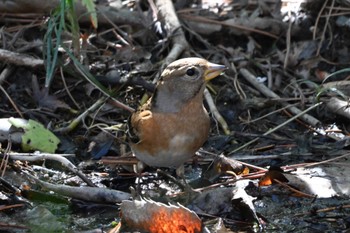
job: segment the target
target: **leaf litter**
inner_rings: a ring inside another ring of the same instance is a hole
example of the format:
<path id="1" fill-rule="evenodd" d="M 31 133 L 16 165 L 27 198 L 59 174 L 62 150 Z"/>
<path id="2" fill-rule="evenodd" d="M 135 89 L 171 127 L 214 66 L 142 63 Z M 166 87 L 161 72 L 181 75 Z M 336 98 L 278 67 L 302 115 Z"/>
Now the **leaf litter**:
<path id="1" fill-rule="evenodd" d="M 106 98 L 99 87 L 91 85 L 73 63 L 69 54 L 63 49 L 58 51 L 60 72 L 53 66 L 54 76 L 49 90 L 45 88 L 45 69 L 34 58 L 43 58 L 42 48 L 45 30 L 45 14 L 38 5 L 35 13 L 20 15 L 27 10 L 22 6 L 18 12 L 8 9 L 1 11 L 7 13 L 2 20 L 2 50 L 18 52 L 19 60 L 3 56 L 1 85 L 0 116 L 4 118 L 23 116 L 26 120 L 37 121 L 60 138 L 61 142 L 57 150 L 50 151 L 67 156 L 78 167 L 65 172 L 64 167 L 71 165 L 53 161 L 46 156 L 45 165 L 37 166 L 33 160 L 26 162 L 15 154 L 22 152 L 21 147 L 1 132 L 1 203 L 5 206 L 21 203 L 29 203 L 34 198 L 24 192 L 27 182 L 33 191 L 40 188 L 39 178 L 57 186 L 45 186 L 66 198 L 65 182 L 75 185 L 82 193 L 71 194 L 70 209 L 76 216 L 74 223 L 57 224 L 57 214 L 50 215 L 57 229 L 93 229 L 102 223 L 107 228 L 112 228 L 112 221 L 119 216 L 113 205 L 102 202 L 106 197 L 89 201 L 80 178 L 88 180 L 102 192 L 107 189 L 122 191 L 125 199 L 129 198 L 130 186 L 136 188 L 130 211 L 137 209 L 138 194 L 147 199 L 142 200 L 157 211 L 179 209 L 200 221 L 202 228 L 213 232 L 246 230 L 253 231 L 265 230 L 278 232 L 345 231 L 349 229 L 349 154 L 348 69 L 348 19 L 346 13 L 349 4 L 345 1 L 321 1 L 313 0 L 296 7 L 295 1 L 262 1 L 256 2 L 204 1 L 200 4 L 178 1 L 174 6 L 190 48 L 185 50 L 183 56 L 201 56 L 214 62 L 226 65 L 229 69 L 222 77 L 211 82 L 208 88 L 220 115 L 225 121 L 212 121 L 211 134 L 207 142 L 187 166 L 186 174 L 198 194 L 187 203 L 177 182 L 148 167 L 140 174 L 133 173 L 137 164 L 126 143 L 124 124 L 130 113 L 123 108 L 110 106 L 121 106 L 116 100 L 134 109 L 150 94 L 161 69 L 172 48 L 171 38 L 178 35 L 164 24 L 164 19 L 156 17 L 155 8 L 144 2 L 123 1 L 124 5 L 116 4 L 127 17 L 117 19 L 107 11 L 102 15 L 97 14 L 98 26 L 96 35 L 88 26 L 91 20 L 81 16 L 81 30 L 85 31 L 81 46 L 86 49 L 76 61 L 82 61 L 88 69 L 105 87 L 111 98 Z M 21 212 L 14 206 L 12 211 L 0 210 L 0 226 L 22 231 L 20 227 L 38 229 L 17 218 Z M 141 214 L 148 218 L 148 228 L 136 229 L 154 232 L 160 232 L 146 209 L 140 209 Z M 47 209 L 51 214 L 54 209 L 46 208 L 43 212 L 33 200 L 34 207 L 21 207 L 32 211 L 30 215 L 44 216 Z M 71 48 L 71 33 L 63 35 L 64 48 Z M 192 232 L 185 224 L 177 224 L 179 231 Z M 9 218 L 14 224 L 3 225 Z M 32 63 L 28 62 L 27 56 L 33 56 Z M 126 217 L 121 216 L 122 228 Z M 83 171 L 78 177 L 75 169 Z M 68 106 L 76 106 L 80 113 Z M 23 171 L 29 172 L 33 177 L 27 176 Z M 96 29 L 96 19 L 94 14 L 93 21 Z M 46 151 L 35 146 L 34 150 Z M 107 210 L 114 211 L 110 216 Z"/>

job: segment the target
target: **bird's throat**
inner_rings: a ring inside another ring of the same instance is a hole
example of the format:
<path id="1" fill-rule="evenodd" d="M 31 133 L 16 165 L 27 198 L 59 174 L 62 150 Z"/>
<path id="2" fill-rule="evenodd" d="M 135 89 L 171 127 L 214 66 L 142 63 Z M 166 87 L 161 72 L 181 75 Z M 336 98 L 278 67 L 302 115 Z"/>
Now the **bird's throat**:
<path id="1" fill-rule="evenodd" d="M 152 111 L 156 112 L 160 112 L 175 113 L 180 111 L 183 106 L 185 102 L 174 93 L 165 93 L 164 90 L 157 90 L 152 98 Z"/>
<path id="2" fill-rule="evenodd" d="M 203 93 L 202 88 L 196 92 L 192 92 L 192 94 L 188 94 L 183 92 L 168 90 L 164 88 L 158 88 L 154 94 L 152 98 L 152 112 L 156 112 L 175 113 L 181 111 L 190 102 L 195 99 L 200 99 L 196 101 L 199 101 L 202 105 L 203 97 Z"/>

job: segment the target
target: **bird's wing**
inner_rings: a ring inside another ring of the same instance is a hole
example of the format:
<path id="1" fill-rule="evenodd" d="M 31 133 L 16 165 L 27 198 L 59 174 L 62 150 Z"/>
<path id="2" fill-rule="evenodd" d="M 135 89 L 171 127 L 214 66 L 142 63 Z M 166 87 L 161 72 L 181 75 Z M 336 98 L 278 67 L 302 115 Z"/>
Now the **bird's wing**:
<path id="1" fill-rule="evenodd" d="M 140 109 L 136 111 L 128 118 L 127 125 L 127 133 L 129 141 L 136 144 L 140 142 L 140 134 L 142 134 L 142 128 L 147 122 L 152 120 L 152 112 L 148 109 L 150 109 L 150 105 L 149 107 L 148 104 L 143 105 Z"/>

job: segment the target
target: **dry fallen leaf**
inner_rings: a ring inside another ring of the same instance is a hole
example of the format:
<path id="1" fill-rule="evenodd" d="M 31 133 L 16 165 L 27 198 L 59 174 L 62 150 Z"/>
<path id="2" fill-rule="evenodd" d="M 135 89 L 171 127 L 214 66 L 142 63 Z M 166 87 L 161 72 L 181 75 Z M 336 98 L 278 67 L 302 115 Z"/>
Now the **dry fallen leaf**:
<path id="1" fill-rule="evenodd" d="M 221 154 L 215 158 L 212 165 L 205 173 L 204 177 L 211 181 L 212 182 L 220 176 L 220 175 L 225 174 L 235 174 L 237 175 L 242 174 L 246 174 L 250 173 L 248 168 L 244 166 L 238 161 L 227 157 Z"/>
<path id="2" fill-rule="evenodd" d="M 259 181 L 259 186 L 268 186 L 274 183 L 275 183 L 275 179 L 281 182 L 286 183 L 288 182 L 288 180 L 282 172 L 284 171 L 276 170 L 269 170 Z"/>
<path id="3" fill-rule="evenodd" d="M 123 228 L 126 227 L 130 230 L 136 231 L 134 230 L 144 231 L 152 233 L 173 232 L 194 233 L 198 233 L 202 231 L 202 223 L 198 216 L 193 212 L 183 206 L 179 205 L 166 205 L 162 203 L 155 202 L 151 200 L 143 200 L 139 201 L 135 200 L 136 201 L 123 201 L 121 205 L 122 225 Z"/>

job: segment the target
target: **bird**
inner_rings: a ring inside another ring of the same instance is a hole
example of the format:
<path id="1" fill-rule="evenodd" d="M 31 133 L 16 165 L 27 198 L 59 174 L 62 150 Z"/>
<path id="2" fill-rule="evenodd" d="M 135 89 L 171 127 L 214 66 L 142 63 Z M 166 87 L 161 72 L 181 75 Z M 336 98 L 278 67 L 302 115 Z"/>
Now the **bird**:
<path id="1" fill-rule="evenodd" d="M 169 64 L 160 75 L 154 93 L 148 101 L 131 114 L 128 120 L 128 133 L 129 143 L 131 150 L 138 160 L 151 167 L 156 167 L 175 168 L 177 175 L 183 176 L 183 166 L 185 162 L 192 158 L 196 151 L 201 148 L 209 136 L 210 124 L 210 118 L 203 104 L 204 92 L 207 82 L 212 79 L 220 75 L 226 68 L 224 65 L 215 64 L 210 62 L 205 59 L 196 57 L 190 57 L 177 60 Z"/>

